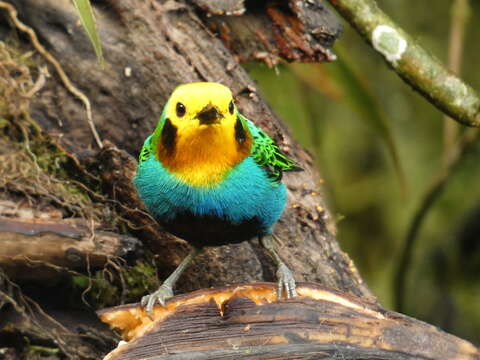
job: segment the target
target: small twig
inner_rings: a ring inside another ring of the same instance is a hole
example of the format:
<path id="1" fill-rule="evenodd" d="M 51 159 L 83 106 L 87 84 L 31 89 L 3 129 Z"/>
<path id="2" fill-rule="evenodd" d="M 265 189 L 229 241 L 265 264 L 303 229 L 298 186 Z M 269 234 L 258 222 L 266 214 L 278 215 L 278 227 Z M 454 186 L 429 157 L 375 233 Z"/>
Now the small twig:
<path id="1" fill-rule="evenodd" d="M 29 98 L 33 97 L 37 92 L 43 88 L 46 82 L 46 78 L 49 76 L 48 71 L 46 66 L 42 66 L 40 67 L 39 68 L 39 75 L 32 88 L 26 93 L 26 97 Z"/>
<path id="2" fill-rule="evenodd" d="M 89 254 L 86 254 L 86 269 L 88 274 L 87 279 L 88 277 L 88 285 L 86 289 L 82 292 L 81 297 L 82 301 L 87 307 L 91 308 L 91 306 L 86 299 L 86 295 L 92 288 L 93 283 L 91 270 L 90 265 L 90 261 Z"/>
<path id="3" fill-rule="evenodd" d="M 122 266 L 115 262 L 113 257 L 108 257 L 107 260 L 107 265 L 106 263 L 104 270 L 109 265 L 113 267 L 117 272 L 121 285 L 121 293 L 120 304 L 124 304 L 127 294 L 127 284 L 125 278 L 123 274 L 123 270 Z M 113 279 L 109 281 L 112 283 Z M 119 259 L 123 260 L 124 259 L 118 258 Z M 110 274 L 112 277 L 111 273 Z"/>
<path id="4" fill-rule="evenodd" d="M 469 129 L 465 134 L 460 143 L 449 153 L 448 164 L 434 180 L 423 197 L 423 200 L 413 217 L 405 240 L 405 244 L 395 276 L 394 283 L 394 297 L 396 304 L 395 309 L 400 312 L 404 311 L 404 303 L 406 292 L 406 282 L 409 268 L 411 263 L 414 246 L 420 229 L 429 211 L 445 187 L 456 172 L 460 168 L 463 161 L 474 147 L 480 139 L 480 132 L 476 129 Z"/>
<path id="5" fill-rule="evenodd" d="M 103 148 L 103 144 L 97 131 L 93 121 L 90 101 L 86 95 L 74 86 L 64 71 L 60 64 L 39 42 L 35 32 L 33 29 L 24 24 L 18 19 L 15 7 L 10 4 L 0 0 L 0 7 L 7 10 L 11 19 L 17 28 L 28 34 L 33 45 L 38 52 L 54 67 L 68 91 L 69 91 L 83 102 L 86 108 L 87 120 L 95 140 L 99 148 Z"/>
<path id="6" fill-rule="evenodd" d="M 439 109 L 457 121 L 467 126 L 480 127 L 480 98 L 475 90 L 449 71 L 443 64 L 424 49 L 379 8 L 374 0 L 328 0 L 331 4 L 372 46 L 376 51 L 380 53 L 397 74 Z"/>
<path id="7" fill-rule="evenodd" d="M 30 147 L 30 142 L 27 129 L 21 124 L 19 126 L 22 132 L 24 140 L 25 148 L 27 154 L 31 156 L 33 164 L 35 165 L 37 172 L 37 176 L 38 178 L 38 173 L 42 172 L 41 171 L 39 164 L 38 166 L 38 161 L 37 157 L 33 152 Z"/>

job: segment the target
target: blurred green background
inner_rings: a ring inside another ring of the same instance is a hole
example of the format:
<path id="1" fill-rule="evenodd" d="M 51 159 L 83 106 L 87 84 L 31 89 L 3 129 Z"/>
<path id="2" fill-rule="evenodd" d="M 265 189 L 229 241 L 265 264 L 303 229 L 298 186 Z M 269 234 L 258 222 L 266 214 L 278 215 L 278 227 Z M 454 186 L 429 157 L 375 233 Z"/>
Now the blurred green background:
<path id="1" fill-rule="evenodd" d="M 384 306 L 394 308 L 395 301 L 393 291 L 394 275 L 407 232 L 414 215 L 434 178 L 441 172 L 444 153 L 442 114 L 401 80 L 346 22 L 343 34 L 334 49 L 339 61 L 329 64 L 284 64 L 272 69 L 257 63 L 245 66 L 272 107 L 289 125 L 296 139 L 315 155 L 323 180 L 322 188 L 331 210 L 338 220 L 339 240 L 344 250 L 351 256 L 369 285 Z M 429 322 L 480 345 L 480 150 L 479 146 L 466 158 L 461 167 L 435 202 L 420 230 L 408 275 L 404 310 L 407 314 Z M 453 0 L 421 1 L 383 0 L 378 2 L 380 7 L 436 57 L 447 64 Z M 480 26 L 480 3 L 470 0 L 469 22 L 467 23 L 461 77 L 476 89 L 480 89 Z M 401 177 L 395 168 L 389 136 L 398 154 L 399 163 L 404 172 L 406 189 L 402 192 Z M 459 127 L 459 138 L 465 129 Z"/>

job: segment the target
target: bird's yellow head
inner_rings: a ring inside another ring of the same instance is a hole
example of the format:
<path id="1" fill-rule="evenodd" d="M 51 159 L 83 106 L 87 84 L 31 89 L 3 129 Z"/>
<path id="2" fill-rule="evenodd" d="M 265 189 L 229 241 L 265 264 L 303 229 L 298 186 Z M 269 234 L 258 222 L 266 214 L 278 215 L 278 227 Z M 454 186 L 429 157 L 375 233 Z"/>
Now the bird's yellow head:
<path id="1" fill-rule="evenodd" d="M 229 125 L 233 126 L 236 120 L 236 111 L 232 94 L 229 88 L 218 83 L 208 82 L 201 82 L 197 83 L 191 83 L 178 86 L 174 91 L 171 96 L 166 107 L 166 116 L 179 131 L 186 130 L 193 128 L 205 128 L 210 125 L 221 125 L 225 126 Z"/>
<path id="2" fill-rule="evenodd" d="M 165 168 L 185 182 L 192 185 L 207 187 L 217 185 L 232 168 L 250 154 L 252 143 L 252 138 L 246 125 L 239 118 L 231 91 L 226 86 L 211 82 L 199 82 L 181 85 L 176 88 L 165 106 L 163 113 L 154 135 L 154 142 L 157 158 Z"/>

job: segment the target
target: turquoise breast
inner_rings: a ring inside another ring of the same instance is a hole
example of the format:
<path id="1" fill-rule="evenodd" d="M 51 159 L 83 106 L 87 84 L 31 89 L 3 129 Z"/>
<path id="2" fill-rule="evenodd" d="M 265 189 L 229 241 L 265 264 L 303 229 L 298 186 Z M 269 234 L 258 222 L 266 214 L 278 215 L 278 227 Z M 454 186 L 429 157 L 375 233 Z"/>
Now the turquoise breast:
<path id="1" fill-rule="evenodd" d="M 151 156 L 149 159 L 139 164 L 134 182 L 138 192 L 149 212 L 172 233 L 198 246 L 213 246 L 244 241 L 256 236 L 264 235 L 270 233 L 273 225 L 279 218 L 284 209 L 286 202 L 286 188 L 284 184 L 271 181 L 264 170 L 256 164 L 250 156 L 245 159 L 229 172 L 223 182 L 216 186 L 207 188 L 192 186 L 182 182 L 174 175 L 166 171 L 162 164 Z"/>

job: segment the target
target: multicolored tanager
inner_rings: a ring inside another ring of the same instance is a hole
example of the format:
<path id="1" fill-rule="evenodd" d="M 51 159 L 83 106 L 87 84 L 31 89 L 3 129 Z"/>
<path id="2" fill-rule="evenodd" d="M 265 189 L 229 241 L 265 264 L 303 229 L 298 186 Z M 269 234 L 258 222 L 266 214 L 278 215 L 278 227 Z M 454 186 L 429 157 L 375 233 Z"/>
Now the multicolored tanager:
<path id="1" fill-rule="evenodd" d="M 281 181 L 283 171 L 301 170 L 294 162 L 281 153 L 274 141 L 237 110 L 231 90 L 221 84 L 210 82 L 182 84 L 175 89 L 165 106 L 155 131 L 145 140 L 140 156 L 134 184 L 147 209 L 166 230 L 190 243 L 193 248 L 179 266 L 165 281 L 157 291 L 142 298 L 142 305 L 150 314 L 156 302 L 164 305 L 167 298 L 173 296 L 172 287 L 182 272 L 202 247 L 238 243 L 256 237 L 269 252 L 277 265 L 278 293 L 279 298 L 284 290 L 287 297 L 296 296 L 294 277 L 291 272 L 274 250 L 272 239 L 272 227 L 284 210 L 287 196 L 285 185 Z"/>

